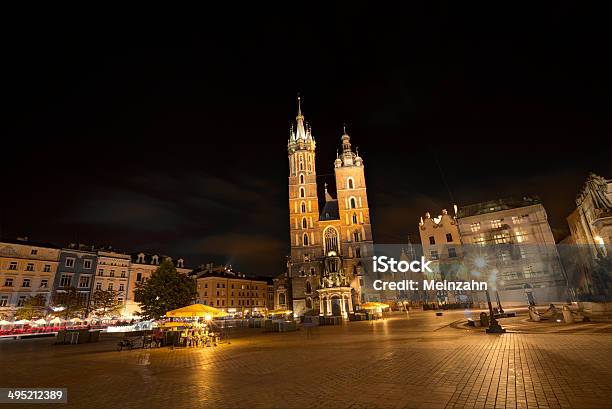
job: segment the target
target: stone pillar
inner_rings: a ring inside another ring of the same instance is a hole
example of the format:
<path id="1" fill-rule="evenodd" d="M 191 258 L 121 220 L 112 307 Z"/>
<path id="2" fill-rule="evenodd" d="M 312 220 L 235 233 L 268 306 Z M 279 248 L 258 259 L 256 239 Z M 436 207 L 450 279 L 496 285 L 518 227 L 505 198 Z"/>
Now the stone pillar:
<path id="1" fill-rule="evenodd" d="M 331 301 L 331 297 L 328 296 L 326 301 L 327 303 L 327 310 L 326 315 L 330 315 L 332 314 Z"/>
<path id="2" fill-rule="evenodd" d="M 346 318 L 347 316 L 345 308 L 345 300 L 344 295 L 341 295 L 340 301 L 341 303 L 341 314 L 343 318 Z"/>
<path id="3" fill-rule="evenodd" d="M 320 315 L 325 315 L 325 311 L 324 307 L 325 299 L 322 297 L 320 297 L 319 302 L 320 311 Z"/>

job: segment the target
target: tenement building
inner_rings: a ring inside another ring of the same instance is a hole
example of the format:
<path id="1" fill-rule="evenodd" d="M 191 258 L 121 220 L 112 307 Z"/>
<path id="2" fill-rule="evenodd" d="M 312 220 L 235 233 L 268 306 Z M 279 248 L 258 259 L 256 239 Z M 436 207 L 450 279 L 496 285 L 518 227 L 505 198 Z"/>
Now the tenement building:
<path id="1" fill-rule="evenodd" d="M 341 150 L 334 162 L 335 196 L 325 187 L 321 210 L 319 206 L 319 188 L 316 169 L 316 143 L 310 127 L 306 125 L 299 101 L 295 127 L 291 129 L 288 142 L 289 183 L 289 217 L 291 250 L 287 274 L 278 283 L 276 294 L 278 305 L 288 305 L 298 316 L 306 313 L 347 317 L 361 302 L 378 299 L 379 295 L 373 290 L 370 259 L 373 255 L 373 243 L 363 159 L 352 147 L 350 137 L 345 130 L 341 137 Z"/>
<path id="2" fill-rule="evenodd" d="M 264 312 L 269 306 L 267 302 L 269 292 L 267 280 L 250 277 L 233 270 L 228 266 L 215 266 L 210 264 L 196 269 L 189 275 L 196 279 L 198 296 L 197 302 L 217 308 L 232 314 L 250 315 Z"/>
<path id="3" fill-rule="evenodd" d="M 4 239 L 0 241 L 0 315 L 9 318 L 13 316 L 17 308 L 21 307 L 27 298 L 39 295 L 43 296 L 48 304 L 50 300 L 51 290 L 56 274 L 60 257 L 60 248 L 51 244 L 31 242 L 26 238 L 14 240 Z"/>
<path id="4" fill-rule="evenodd" d="M 463 245 L 463 256 L 467 279 L 486 280 L 493 295 L 497 291 L 502 301 L 512 304 L 563 302 L 567 300 L 567 283 L 544 207 L 538 197 L 525 197 L 518 199 L 500 199 L 459 208 L 457 216 L 459 231 Z"/>
<path id="5" fill-rule="evenodd" d="M 98 250 L 98 262 L 97 273 L 94 282 L 94 290 L 103 290 L 112 291 L 116 294 L 118 303 L 124 307 L 128 293 L 128 274 L 130 267 L 130 255 L 114 251 L 110 249 Z"/>
<path id="6" fill-rule="evenodd" d="M 441 215 L 432 218 L 430 213 L 426 213 L 424 218 L 422 217 L 419 223 L 419 230 L 424 258 L 431 262 L 430 267 L 432 273 L 424 273 L 423 279 L 434 280 L 463 280 L 467 278 L 462 269 L 463 253 L 456 214 L 451 216 L 444 208 Z M 425 293 L 427 303 L 435 302 L 442 304 L 467 303 L 471 301 L 468 293 L 464 291 L 431 290 Z"/>
<path id="7" fill-rule="evenodd" d="M 153 253 L 138 252 L 130 254 L 131 261 L 129 267 L 129 273 L 127 296 L 124 310 L 122 315 L 126 317 L 134 317 L 140 310 L 138 302 L 135 298 L 134 293 L 137 285 L 150 277 L 154 271 L 156 271 L 162 261 L 169 258 L 174 264 L 178 272 L 184 274 L 189 274 L 192 269 L 185 268 L 184 261 L 181 257 L 175 260 L 170 257 Z"/>
<path id="8" fill-rule="evenodd" d="M 89 305 L 97 266 L 97 253 L 93 246 L 72 243 L 66 247 L 61 249 L 58 267 L 53 286 L 53 292 L 58 293 L 67 291 L 70 287 L 74 287 L 83 296 L 84 305 Z"/>

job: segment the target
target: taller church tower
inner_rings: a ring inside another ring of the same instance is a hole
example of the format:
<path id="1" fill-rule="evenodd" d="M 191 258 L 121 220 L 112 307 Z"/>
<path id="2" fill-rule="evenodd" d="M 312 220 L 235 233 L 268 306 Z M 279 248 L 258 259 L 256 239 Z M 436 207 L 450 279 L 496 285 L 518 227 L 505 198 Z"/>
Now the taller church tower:
<path id="1" fill-rule="evenodd" d="M 315 234 L 319 216 L 318 199 L 315 160 L 315 150 L 316 144 L 310 128 L 306 126 L 301 109 L 301 100 L 298 96 L 298 113 L 296 117 L 296 128 L 291 128 L 288 144 L 289 174 L 289 199 L 290 221 L 291 258 L 295 260 L 309 258 L 316 252 L 316 245 L 320 242 L 320 238 Z"/>
<path id="2" fill-rule="evenodd" d="M 287 147 L 289 166 L 289 215 L 291 250 L 286 277 L 277 280 L 284 282 L 282 289 L 277 288 L 277 307 L 285 307 L 293 310 L 295 314 L 302 315 L 306 313 L 328 316 L 341 316 L 345 318 L 364 302 L 377 299 L 376 295 L 366 289 L 373 289 L 368 273 L 371 269 L 373 250 L 372 232 L 365 181 L 363 159 L 352 149 L 349 136 L 345 131 L 341 138 L 342 152 L 334 163 L 337 198 L 332 197 L 325 184 L 325 196 L 323 209 L 319 210 L 315 154 L 316 144 L 310 128 L 306 125 L 302 111 L 300 98 L 298 98 L 298 111 L 295 127 L 291 128 Z"/>

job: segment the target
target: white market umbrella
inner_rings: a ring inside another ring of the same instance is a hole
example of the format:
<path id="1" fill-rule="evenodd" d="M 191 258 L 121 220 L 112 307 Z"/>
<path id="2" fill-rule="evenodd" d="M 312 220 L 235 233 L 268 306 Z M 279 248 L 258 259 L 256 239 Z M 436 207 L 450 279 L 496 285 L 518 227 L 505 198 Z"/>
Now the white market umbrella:
<path id="1" fill-rule="evenodd" d="M 55 324 L 59 324 L 65 321 L 58 317 L 56 317 L 49 322 Z"/>
<path id="2" fill-rule="evenodd" d="M 12 325 L 11 324 L 11 322 L 4 320 L 0 320 L 0 326 Z"/>
<path id="3" fill-rule="evenodd" d="M 45 319 L 41 318 L 39 319 L 35 321 L 34 320 L 34 324 L 40 325 L 44 325 L 48 322 Z"/>
<path id="4" fill-rule="evenodd" d="M 29 324 L 30 322 L 30 321 L 23 319 L 18 321 L 13 322 L 13 325 L 22 325 Z"/>

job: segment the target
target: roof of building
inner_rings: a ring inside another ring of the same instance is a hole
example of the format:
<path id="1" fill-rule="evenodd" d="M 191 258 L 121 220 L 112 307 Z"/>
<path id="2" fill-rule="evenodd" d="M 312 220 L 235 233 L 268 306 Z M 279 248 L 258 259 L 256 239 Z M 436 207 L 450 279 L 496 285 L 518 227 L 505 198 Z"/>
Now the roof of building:
<path id="1" fill-rule="evenodd" d="M 14 244 L 39 247 L 56 249 L 60 249 L 62 247 L 52 243 L 40 242 L 30 241 L 28 237 L 18 238 L 14 239 L 4 238 L 0 239 L 0 243 Z"/>
<path id="2" fill-rule="evenodd" d="M 337 198 L 326 202 L 321 212 L 319 219 L 320 221 L 335 220 L 340 220 Z"/>
<path id="3" fill-rule="evenodd" d="M 247 276 L 246 274 L 242 273 L 232 270 L 230 266 L 214 266 L 210 264 L 198 267 L 188 274 L 192 277 L 195 276 L 196 279 L 212 277 L 220 278 L 233 279 L 239 279 L 255 281 L 267 281 L 267 279 L 261 277 Z"/>
<path id="4" fill-rule="evenodd" d="M 479 215 L 500 211 L 524 207 L 541 204 L 541 200 L 536 196 L 525 196 L 521 198 L 510 198 L 498 199 L 486 202 L 479 203 L 462 207 L 458 209 L 458 218 L 462 218 Z"/>

